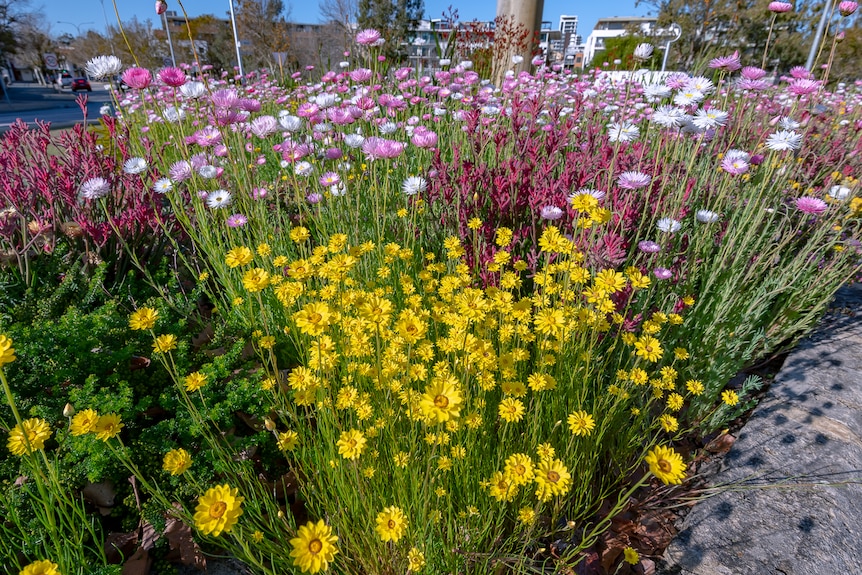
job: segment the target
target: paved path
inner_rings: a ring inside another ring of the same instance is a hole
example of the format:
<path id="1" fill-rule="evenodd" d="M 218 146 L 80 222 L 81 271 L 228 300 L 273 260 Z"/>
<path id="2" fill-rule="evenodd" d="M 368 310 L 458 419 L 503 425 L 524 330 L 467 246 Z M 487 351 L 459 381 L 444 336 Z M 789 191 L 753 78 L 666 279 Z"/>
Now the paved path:
<path id="1" fill-rule="evenodd" d="M 741 432 L 711 485 L 737 482 L 741 489 L 725 492 L 697 504 L 682 523 L 681 530 L 667 550 L 664 575 L 842 575 L 862 572 L 862 371 L 862 286 L 844 287 L 838 294 L 832 311 L 811 336 L 789 355 L 768 393 Z"/>
<path id="2" fill-rule="evenodd" d="M 32 83 L 16 83 L 7 87 L 10 102 L 0 96 L 0 133 L 4 132 L 13 123 L 20 118 L 32 126 L 36 119 L 51 122 L 53 128 L 68 128 L 82 121 L 83 115 L 76 99 L 79 94 L 86 94 L 88 98 L 88 121 L 93 122 L 98 121 L 100 107 L 111 100 L 110 94 L 104 89 L 104 84 L 93 82 L 93 92 L 74 93 L 69 90 L 58 92 L 51 87 Z"/>

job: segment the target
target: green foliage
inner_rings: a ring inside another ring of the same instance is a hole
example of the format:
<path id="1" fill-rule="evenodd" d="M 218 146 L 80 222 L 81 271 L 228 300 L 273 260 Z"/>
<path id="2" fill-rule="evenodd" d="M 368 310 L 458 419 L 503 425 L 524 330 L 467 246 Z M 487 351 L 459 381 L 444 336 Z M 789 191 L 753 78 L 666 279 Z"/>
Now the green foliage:
<path id="1" fill-rule="evenodd" d="M 407 56 L 402 43 L 407 41 L 409 30 L 416 26 L 423 15 L 424 7 L 424 0 L 358 0 L 358 26 L 359 30 L 369 28 L 378 30 L 386 40 L 381 50 L 387 59 L 395 63 L 402 61 Z"/>
<path id="2" fill-rule="evenodd" d="M 605 49 L 596 52 L 589 67 L 603 67 L 603 63 L 607 62 L 612 65 L 608 69 L 621 69 L 626 70 L 639 69 L 660 70 L 663 52 L 656 49 L 647 61 L 636 61 L 633 56 L 636 47 L 642 43 L 651 43 L 654 39 L 634 33 L 623 36 L 605 39 Z M 620 60 L 622 64 L 615 64 L 615 60 Z"/>

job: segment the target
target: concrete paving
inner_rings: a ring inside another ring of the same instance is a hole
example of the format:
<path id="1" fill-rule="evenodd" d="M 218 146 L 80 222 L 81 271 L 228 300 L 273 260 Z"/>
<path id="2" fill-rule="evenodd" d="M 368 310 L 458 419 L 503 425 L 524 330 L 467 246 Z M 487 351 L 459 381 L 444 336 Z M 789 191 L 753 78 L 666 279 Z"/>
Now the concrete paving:
<path id="1" fill-rule="evenodd" d="M 765 397 L 739 435 L 711 484 L 733 487 L 697 504 L 682 522 L 681 529 L 665 553 L 665 565 L 658 571 L 663 575 L 834 575 L 860 572 L 862 556 L 862 365 L 862 285 L 845 287 L 838 293 L 832 310 L 815 332 L 790 354 Z"/>
<path id="2" fill-rule="evenodd" d="M 83 120 L 76 100 L 79 95 L 84 94 L 88 95 L 88 115 L 90 123 L 98 121 L 98 110 L 104 102 L 110 101 L 110 96 L 102 83 L 92 82 L 93 91 L 74 93 L 70 90 L 56 91 L 52 87 L 31 83 L 17 82 L 7 87 L 8 101 L 0 92 L 0 133 L 19 117 L 31 124 L 37 119 L 50 121 L 54 129 L 68 128 Z"/>

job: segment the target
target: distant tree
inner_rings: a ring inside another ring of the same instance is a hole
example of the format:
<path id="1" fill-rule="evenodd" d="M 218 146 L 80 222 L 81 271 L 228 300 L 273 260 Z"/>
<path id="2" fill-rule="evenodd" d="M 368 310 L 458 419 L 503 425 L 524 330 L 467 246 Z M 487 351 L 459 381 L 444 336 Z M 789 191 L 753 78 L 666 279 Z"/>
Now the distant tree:
<path id="1" fill-rule="evenodd" d="M 288 52 L 290 45 L 287 17 L 283 0 L 235 0 L 235 11 L 239 38 L 243 43 L 241 50 L 244 67 L 249 70 L 260 68 L 273 68 L 275 62 L 272 54 L 276 52 Z"/>
<path id="2" fill-rule="evenodd" d="M 424 0 L 358 0 L 358 25 L 359 29 L 373 28 L 381 32 L 386 41 L 382 49 L 383 54 L 391 61 L 399 62 L 407 56 L 406 44 L 409 30 L 417 25 L 422 18 L 424 10 Z"/>
<path id="3" fill-rule="evenodd" d="M 610 63 L 610 69 L 630 70 L 635 69 L 649 69 L 654 70 L 660 68 L 663 54 L 655 48 L 651 57 L 645 61 L 634 61 L 634 51 L 640 43 L 650 43 L 655 47 L 655 38 L 634 33 L 623 36 L 605 39 L 603 50 L 596 51 L 589 66 L 593 68 L 602 67 L 605 62 Z M 617 60 L 621 62 L 618 66 L 613 64 Z"/>
<path id="4" fill-rule="evenodd" d="M 141 23 L 136 17 L 117 26 L 108 26 L 108 33 L 114 46 L 115 55 L 119 57 L 126 66 L 136 65 L 144 68 L 157 69 L 163 67 L 165 59 L 169 56 L 169 49 L 166 42 L 157 38 L 155 34 L 152 21 L 148 19 Z"/>
<path id="5" fill-rule="evenodd" d="M 200 59 L 200 63 L 211 65 L 218 70 L 231 69 L 236 65 L 235 47 L 231 25 L 223 18 L 219 18 L 212 14 L 205 14 L 189 20 L 180 32 L 174 31 L 172 39 L 174 46 L 175 57 L 178 62 L 196 63 L 196 57 Z M 197 54 L 195 55 L 190 37 L 194 40 Z"/>
<path id="6" fill-rule="evenodd" d="M 58 57 L 62 57 L 58 42 L 51 36 L 50 25 L 44 15 L 40 13 L 19 14 L 14 26 L 16 35 L 15 62 L 18 66 L 45 72 L 43 54 L 48 53 L 55 53 Z"/>
<path id="7" fill-rule="evenodd" d="M 20 5 L 10 0 L 0 0 L 0 54 L 4 55 L 13 53 L 17 50 L 18 44 L 15 32 L 15 25 L 18 20 L 18 11 L 15 5 Z"/>
<path id="8" fill-rule="evenodd" d="M 860 56 L 862 52 L 862 27 L 858 17 L 853 21 L 849 21 L 844 29 L 844 39 L 836 43 L 829 76 L 831 86 L 839 82 L 850 82 L 862 79 L 862 60 Z M 824 47 L 824 53 L 820 61 L 826 63 L 834 35 L 827 40 L 829 44 Z"/>
<path id="9" fill-rule="evenodd" d="M 682 37 L 672 45 L 668 67 L 687 70 L 703 67 L 709 59 L 738 50 L 745 64 L 761 65 L 771 21 L 775 15 L 775 24 L 770 44 L 767 67 L 774 65 L 784 69 L 804 61 L 804 53 L 810 45 L 812 34 L 823 3 L 816 0 L 797 0 L 793 11 L 776 15 L 768 11 L 766 0 L 636 0 L 636 6 L 645 5 L 651 7 L 658 15 L 657 27 L 661 29 L 674 22 L 682 28 Z"/>
<path id="10" fill-rule="evenodd" d="M 321 0 L 319 1 L 321 19 L 331 27 L 326 31 L 327 35 L 331 35 L 334 40 L 338 41 L 340 47 L 342 51 L 350 49 L 353 43 L 353 38 L 358 15 L 358 0 Z"/>

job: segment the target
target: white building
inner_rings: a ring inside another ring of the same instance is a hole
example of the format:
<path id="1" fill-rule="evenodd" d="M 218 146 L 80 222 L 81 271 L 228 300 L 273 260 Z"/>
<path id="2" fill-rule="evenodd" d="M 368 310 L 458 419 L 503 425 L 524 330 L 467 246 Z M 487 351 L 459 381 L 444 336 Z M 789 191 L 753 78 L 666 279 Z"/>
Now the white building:
<path id="1" fill-rule="evenodd" d="M 584 50 L 584 62 L 594 66 L 602 63 L 594 63 L 590 64 L 596 52 L 604 49 L 606 39 L 618 37 L 625 35 L 629 29 L 637 29 L 642 34 L 648 36 L 652 35 L 657 22 L 655 17 L 610 17 L 599 19 L 590 35 L 587 39 Z"/>

